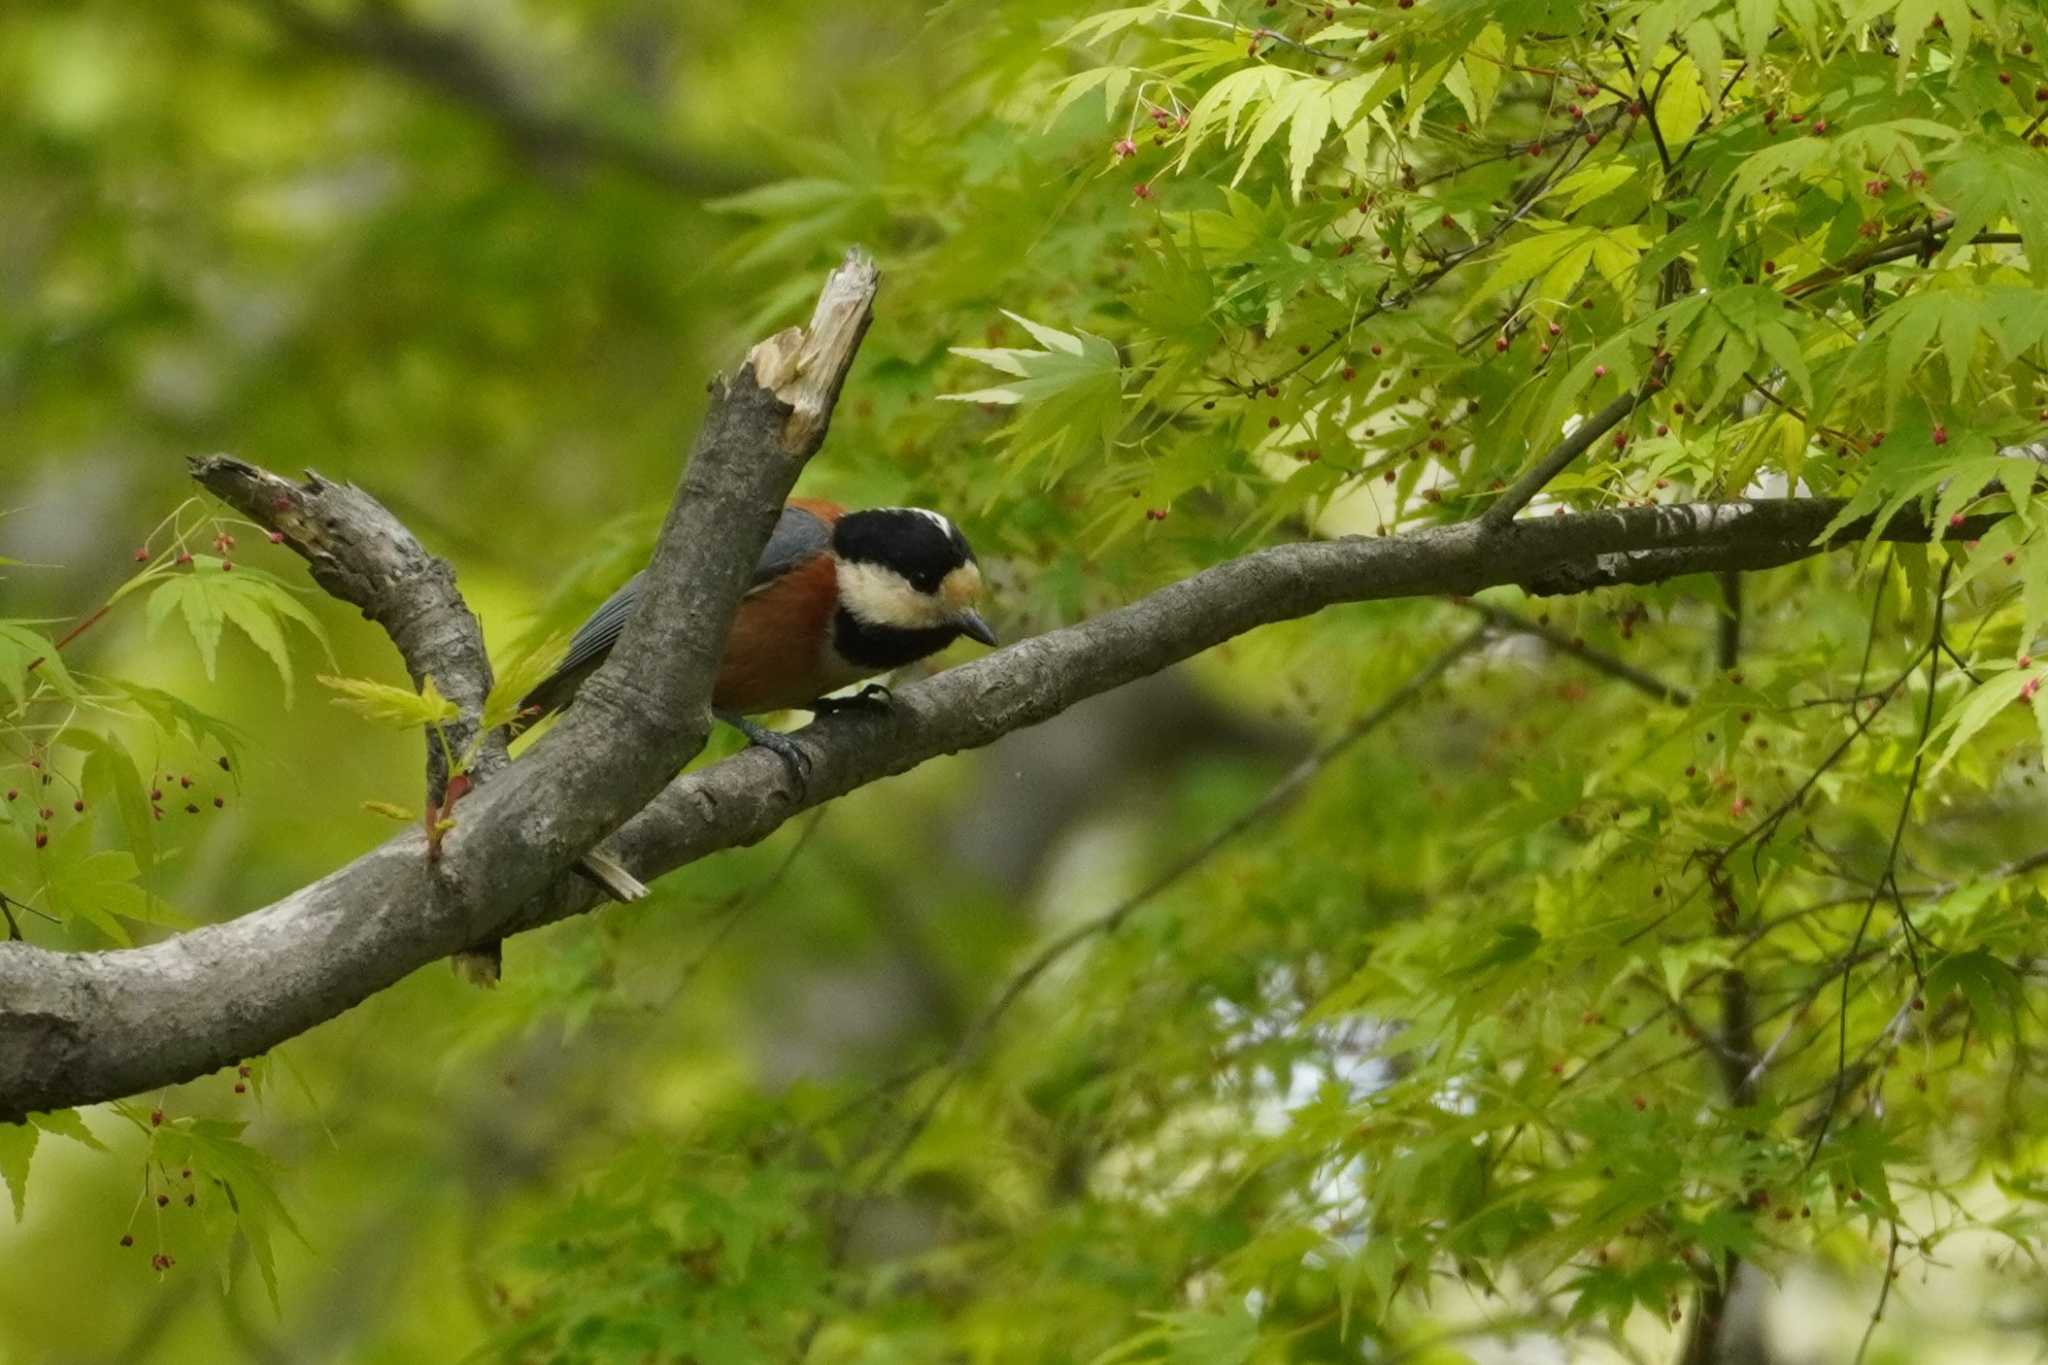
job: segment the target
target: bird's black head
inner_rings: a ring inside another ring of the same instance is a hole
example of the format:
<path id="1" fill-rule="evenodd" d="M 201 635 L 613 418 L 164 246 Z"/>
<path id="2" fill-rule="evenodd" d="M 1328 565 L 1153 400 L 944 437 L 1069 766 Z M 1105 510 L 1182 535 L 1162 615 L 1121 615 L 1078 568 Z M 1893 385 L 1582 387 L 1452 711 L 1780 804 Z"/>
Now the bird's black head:
<path id="1" fill-rule="evenodd" d="M 983 586 L 977 561 L 963 534 L 945 516 L 920 508 L 883 508 L 846 513 L 834 526 L 833 551 L 838 563 L 838 588 L 845 628 L 840 634 L 882 632 L 885 639 L 894 638 L 900 652 L 921 645 L 911 659 L 933 652 L 963 634 L 991 646 L 997 641 L 975 609 Z"/>

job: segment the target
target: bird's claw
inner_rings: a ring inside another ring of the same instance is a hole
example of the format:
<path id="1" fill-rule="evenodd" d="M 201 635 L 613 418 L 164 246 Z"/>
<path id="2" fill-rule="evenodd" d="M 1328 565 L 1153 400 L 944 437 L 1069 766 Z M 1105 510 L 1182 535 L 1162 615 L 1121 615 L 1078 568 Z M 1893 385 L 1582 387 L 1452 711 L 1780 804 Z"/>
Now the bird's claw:
<path id="1" fill-rule="evenodd" d="M 763 726 L 737 715 L 720 715 L 720 719 L 731 725 L 745 736 L 750 746 L 763 748 L 771 752 L 782 762 L 792 781 L 800 801 L 805 797 L 812 764 L 811 758 L 804 748 L 786 734 Z"/>
<path id="2" fill-rule="evenodd" d="M 807 708 L 815 715 L 821 716 L 856 710 L 885 711 L 893 704 L 893 694 L 885 684 L 874 682 L 866 685 L 858 693 L 848 697 L 822 697 L 815 700 Z"/>

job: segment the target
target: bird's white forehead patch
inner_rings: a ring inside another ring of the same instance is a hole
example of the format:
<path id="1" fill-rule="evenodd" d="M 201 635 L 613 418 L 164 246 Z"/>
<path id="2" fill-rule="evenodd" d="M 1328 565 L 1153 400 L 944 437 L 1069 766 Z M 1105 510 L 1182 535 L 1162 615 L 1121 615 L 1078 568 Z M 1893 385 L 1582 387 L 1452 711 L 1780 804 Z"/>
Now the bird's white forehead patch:
<path id="1" fill-rule="evenodd" d="M 945 624 L 953 610 L 942 596 L 921 592 L 897 571 L 877 564 L 840 560 L 837 566 L 838 591 L 841 604 L 864 624 L 905 629 L 922 629 Z"/>
<path id="2" fill-rule="evenodd" d="M 930 520 L 950 539 L 956 533 L 953 524 L 943 515 L 932 510 L 918 507 L 891 509 L 915 514 Z"/>

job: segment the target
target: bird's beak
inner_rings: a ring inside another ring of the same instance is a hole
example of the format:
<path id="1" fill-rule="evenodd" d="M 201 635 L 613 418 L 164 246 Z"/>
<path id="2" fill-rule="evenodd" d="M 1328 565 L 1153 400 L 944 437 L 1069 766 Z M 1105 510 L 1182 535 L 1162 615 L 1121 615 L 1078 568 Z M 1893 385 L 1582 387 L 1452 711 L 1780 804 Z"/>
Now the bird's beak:
<path id="1" fill-rule="evenodd" d="M 977 611 L 967 610 L 955 618 L 955 626 L 966 636 L 987 646 L 994 647 L 999 644 L 996 634 Z"/>

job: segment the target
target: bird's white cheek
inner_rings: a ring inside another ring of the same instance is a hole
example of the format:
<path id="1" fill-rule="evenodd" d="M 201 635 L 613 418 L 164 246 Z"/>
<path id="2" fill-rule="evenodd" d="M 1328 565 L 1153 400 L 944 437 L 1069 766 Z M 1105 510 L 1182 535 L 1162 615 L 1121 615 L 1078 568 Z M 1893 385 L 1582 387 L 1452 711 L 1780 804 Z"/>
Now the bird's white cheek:
<path id="1" fill-rule="evenodd" d="M 907 629 L 920 629 L 939 625 L 947 619 L 948 609 L 944 601 L 919 591 L 898 573 L 878 565 L 846 563 L 842 561 L 837 568 L 840 601 L 854 616 L 866 624 Z"/>

